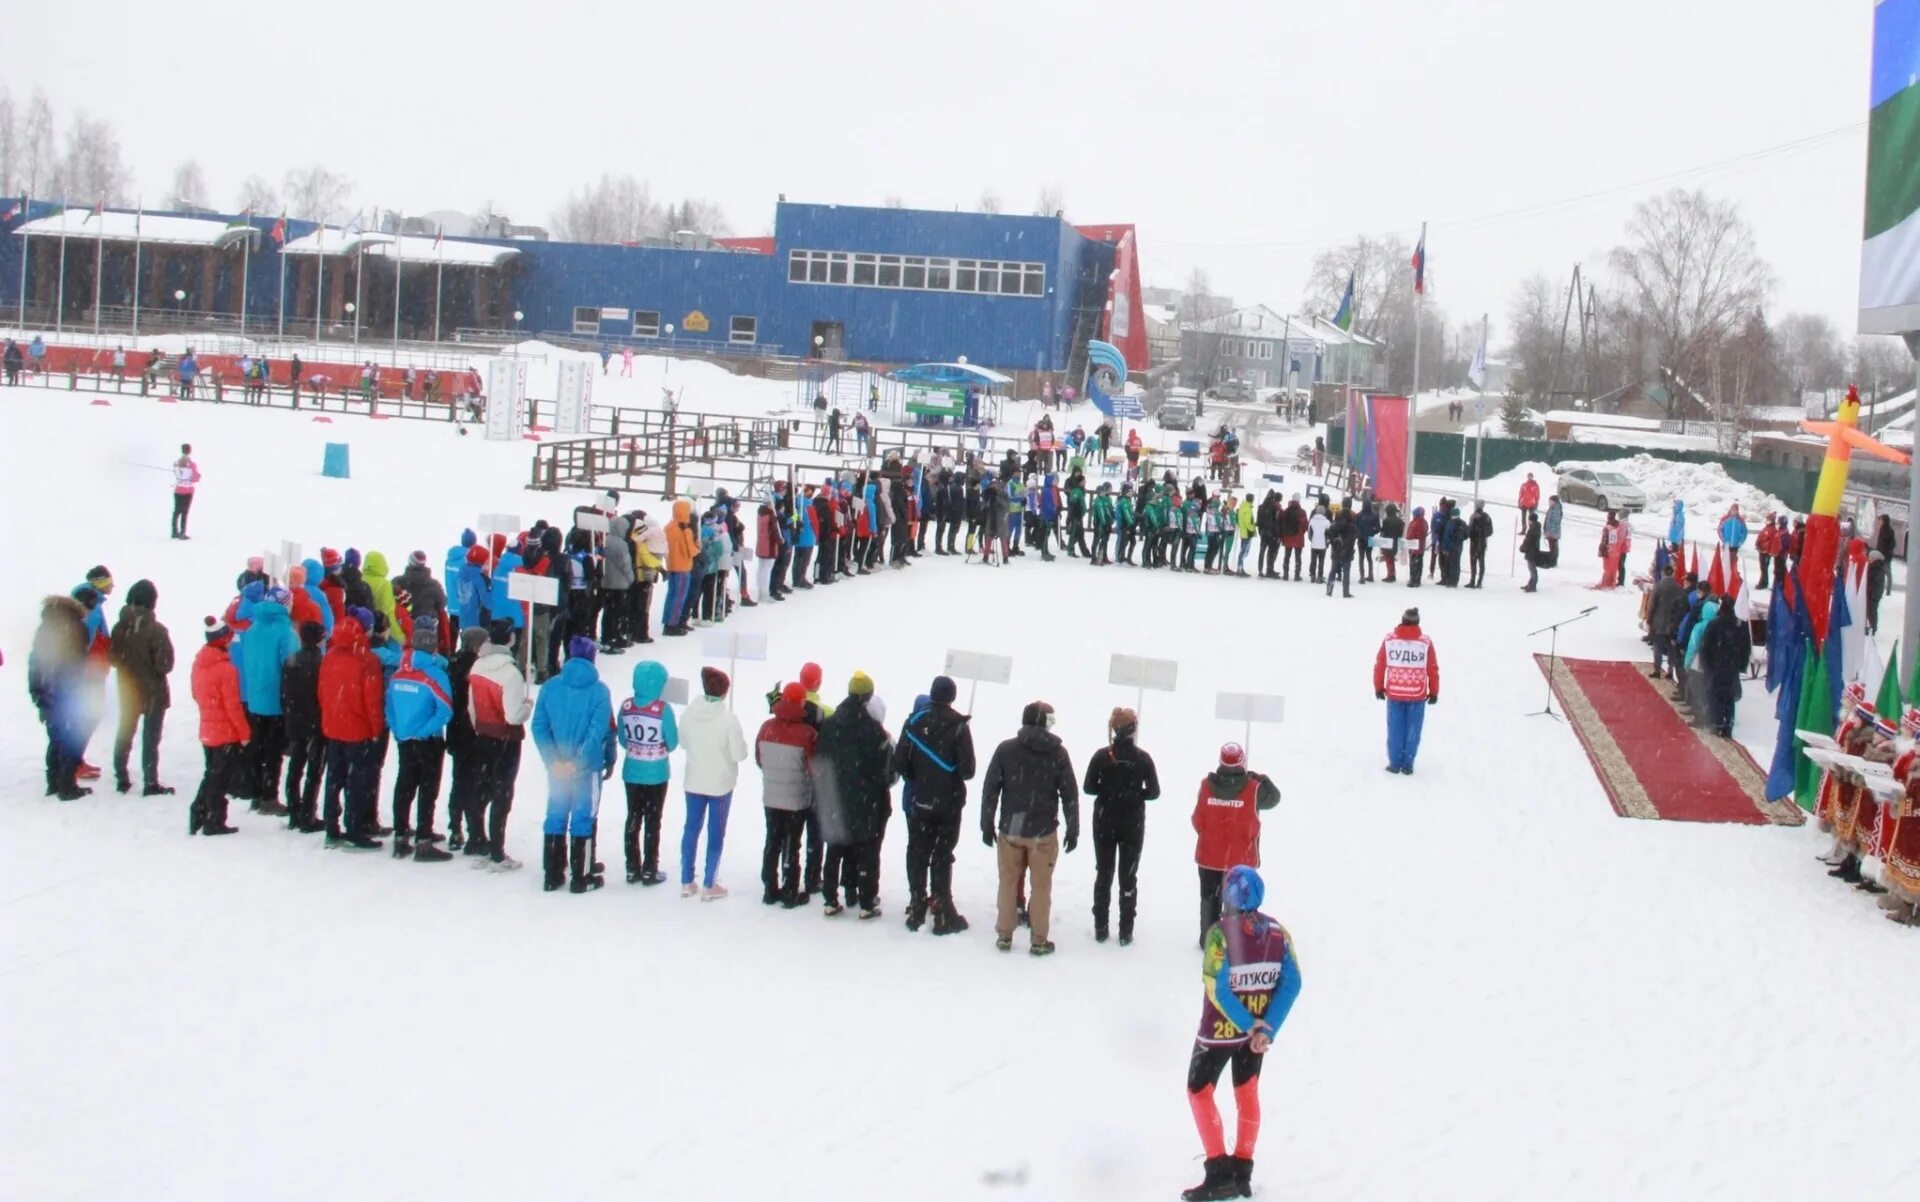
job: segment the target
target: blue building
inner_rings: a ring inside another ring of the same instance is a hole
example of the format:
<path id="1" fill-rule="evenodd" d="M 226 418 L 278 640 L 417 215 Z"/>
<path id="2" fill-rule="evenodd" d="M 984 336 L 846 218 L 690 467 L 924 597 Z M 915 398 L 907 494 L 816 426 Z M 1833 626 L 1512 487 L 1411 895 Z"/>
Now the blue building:
<path id="1" fill-rule="evenodd" d="M 98 257 L 82 214 L 35 203 L 35 229 L 21 232 L 17 216 L 4 232 L 33 234 L 26 302 L 30 323 L 51 326 L 56 309 L 70 329 L 90 324 L 94 296 L 100 297 L 104 328 L 118 325 L 130 300 L 153 310 L 141 329 L 158 329 L 174 296 L 200 320 L 238 315 L 243 280 L 249 332 L 316 330 L 335 338 L 358 322 L 362 343 L 399 329 L 402 338 L 448 337 L 465 327 L 618 345 L 654 344 L 711 353 L 813 357 L 890 364 L 959 359 L 1011 373 L 1078 373 L 1088 338 L 1099 337 L 1116 258 L 1114 244 L 1085 235 L 1061 218 L 788 203 L 780 201 L 772 238 L 724 239 L 696 248 L 512 240 L 399 238 L 253 216 L 236 220 L 203 213 L 177 221 L 183 237 L 207 243 L 161 247 L 151 241 L 164 215 L 147 213 L 145 227 L 121 219 Z M 20 257 L 28 237 L 0 238 L 0 308 L 15 309 Z M 243 249 L 225 230 L 242 220 L 256 231 Z"/>

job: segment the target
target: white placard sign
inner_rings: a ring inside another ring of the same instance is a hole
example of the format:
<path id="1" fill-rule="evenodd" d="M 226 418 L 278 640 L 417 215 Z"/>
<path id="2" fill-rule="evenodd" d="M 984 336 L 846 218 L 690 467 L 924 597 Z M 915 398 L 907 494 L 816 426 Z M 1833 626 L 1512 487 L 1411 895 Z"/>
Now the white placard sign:
<path id="1" fill-rule="evenodd" d="M 735 660 L 764 661 L 767 657 L 767 637 L 765 633 L 751 632 L 718 632 L 706 634 L 703 643 L 703 653 L 706 658 Z"/>
<path id="2" fill-rule="evenodd" d="M 1277 695 L 1220 692 L 1216 697 L 1216 718 L 1220 720 L 1250 723 L 1277 724 L 1284 721 L 1285 698 Z"/>
<path id="3" fill-rule="evenodd" d="M 1176 690 L 1178 665 L 1176 661 L 1157 659 L 1116 653 L 1111 656 L 1109 682 L 1113 685 L 1172 692 Z"/>
<path id="4" fill-rule="evenodd" d="M 553 577 L 541 576 L 523 572 L 509 573 L 508 596 L 515 601 L 552 606 L 558 603 L 559 581 Z"/>
<path id="5" fill-rule="evenodd" d="M 686 678 L 676 677 L 670 677 L 662 696 L 665 701 L 669 703 L 683 706 L 689 703 L 690 695 L 690 687 L 689 682 Z"/>
<path id="6" fill-rule="evenodd" d="M 294 565 L 302 562 L 302 549 L 300 544 L 287 540 L 281 541 L 279 554 L 286 565 Z M 312 582 L 317 585 L 318 581 Z"/>
<path id="7" fill-rule="evenodd" d="M 279 552 L 267 552 L 263 557 L 263 565 L 269 578 L 277 584 L 282 584 L 286 581 L 287 562 L 283 554 Z"/>
<path id="8" fill-rule="evenodd" d="M 525 391 L 526 364 L 516 358 L 497 358 L 487 363 L 486 436 L 489 440 L 518 440 L 522 434 L 522 403 Z"/>
<path id="9" fill-rule="evenodd" d="M 522 529 L 517 514 L 493 513 L 483 513 L 479 515 L 479 531 L 484 534 L 499 534 L 515 535 Z"/>
<path id="10" fill-rule="evenodd" d="M 952 677 L 1001 685 L 1008 685 L 1011 679 L 1012 657 L 950 649 L 945 660 L 945 674 Z"/>
<path id="11" fill-rule="evenodd" d="M 578 436 L 586 433 L 586 419 L 589 375 L 586 363 L 569 358 L 559 363 L 555 412 L 554 433 L 564 436 Z"/>
<path id="12" fill-rule="evenodd" d="M 607 514 L 591 511 L 582 511 L 575 514 L 575 524 L 577 528 L 592 533 L 607 533 L 611 527 Z"/>

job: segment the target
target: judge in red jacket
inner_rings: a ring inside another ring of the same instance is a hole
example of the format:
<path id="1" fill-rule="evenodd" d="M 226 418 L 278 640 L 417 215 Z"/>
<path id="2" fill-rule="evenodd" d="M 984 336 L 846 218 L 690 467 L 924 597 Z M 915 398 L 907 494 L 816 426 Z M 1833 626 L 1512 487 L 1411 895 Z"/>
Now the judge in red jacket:
<path id="1" fill-rule="evenodd" d="M 205 757 L 205 772 L 190 809 L 189 834 L 222 835 L 234 833 L 236 828 L 227 825 L 228 787 L 245 772 L 251 727 L 242 699 L 239 677 L 230 655 L 233 631 L 221 618 L 205 618 L 205 644 L 196 655 L 191 668 L 191 691 L 199 712 L 199 734 Z"/>
<path id="2" fill-rule="evenodd" d="M 1388 702 L 1388 762 L 1386 769 L 1391 773 L 1411 775 L 1419 747 L 1426 706 L 1437 704 L 1440 678 L 1436 655 L 1431 639 L 1422 632 L 1418 608 L 1405 610 L 1400 625 L 1381 643 L 1374 669 L 1374 687 L 1377 698 Z"/>
<path id="3" fill-rule="evenodd" d="M 1248 771 L 1242 746 L 1230 742 L 1221 747 L 1218 767 L 1201 781 L 1192 821 L 1197 834 L 1196 859 L 1199 874 L 1201 901 L 1200 939 L 1220 920 L 1222 885 L 1227 872 L 1238 866 L 1259 867 L 1260 812 L 1274 808 L 1280 802 L 1280 791 L 1266 775 Z"/>
<path id="4" fill-rule="evenodd" d="M 322 733 L 327 742 L 327 771 L 324 812 L 328 845 L 374 851 L 382 845 L 373 838 L 382 740 L 385 729 L 384 680 L 381 664 L 370 649 L 364 616 L 347 616 L 337 622 L 331 646 L 320 666 L 318 692 Z M 342 822 L 341 791 L 347 793 L 344 827 Z"/>
<path id="5" fill-rule="evenodd" d="M 1525 518 L 1537 511 L 1540 503 L 1540 488 L 1533 475 L 1529 472 L 1520 487 L 1518 497 L 1518 507 L 1521 512 L 1523 527 Z"/>

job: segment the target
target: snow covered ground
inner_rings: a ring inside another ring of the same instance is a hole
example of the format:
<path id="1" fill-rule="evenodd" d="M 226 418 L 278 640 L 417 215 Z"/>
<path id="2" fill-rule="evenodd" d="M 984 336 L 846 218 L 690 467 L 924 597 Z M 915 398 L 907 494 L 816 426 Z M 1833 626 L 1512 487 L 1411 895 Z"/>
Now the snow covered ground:
<path id="1" fill-rule="evenodd" d="M 722 874 L 736 896 L 716 906 L 616 883 L 588 897 L 541 893 L 535 871 L 505 876 L 341 854 L 240 811 L 240 835 L 209 844 L 182 834 L 199 760 L 185 668 L 177 672 L 162 767 L 181 797 L 46 801 L 23 674 L 39 600 L 104 561 L 121 585 L 151 577 L 184 666 L 246 557 L 279 541 L 439 555 L 484 510 L 559 517 L 579 498 L 523 491 L 529 447 L 492 445 L 437 424 L 266 412 L 1 389 L 0 497 L 17 539 L 0 626 L 0 1060 L 0 1197 L 27 1199 L 776 1198 L 863 1201 L 1170 1199 L 1200 1173 L 1182 1080 L 1198 1010 L 1191 800 L 1220 743 L 1243 732 L 1211 718 L 1217 689 L 1285 694 L 1287 723 L 1253 732 L 1251 760 L 1284 790 L 1264 838 L 1270 907 L 1297 936 L 1306 987 L 1267 1064 L 1257 1197 L 1332 1199 L 1771 1199 L 1872 1196 L 1920 1187 L 1907 1106 L 1920 1029 L 1898 1017 L 1920 986 L 1915 937 L 1818 871 L 1815 832 L 1616 819 L 1569 729 L 1535 716 L 1545 690 L 1527 632 L 1596 604 L 1600 613 L 1563 631 L 1561 654 L 1637 658 L 1632 595 L 1587 592 L 1592 563 L 1576 553 L 1525 597 L 1497 553 L 1486 592 L 1361 585 L 1347 602 L 1303 586 L 1021 561 L 997 570 L 942 559 L 743 613 L 732 628 L 767 633 L 772 661 L 740 666 L 740 714 L 752 732 L 759 694 L 813 658 L 837 690 L 855 668 L 872 673 L 896 723 L 954 647 L 1014 656 L 1014 684 L 981 687 L 974 718 L 982 762 L 1030 699 L 1052 700 L 1077 768 L 1097 745 L 1109 707 L 1135 698 L 1104 683 L 1110 651 L 1178 660 L 1179 691 L 1146 696 L 1141 733 L 1167 788 L 1149 820 L 1136 946 L 1091 942 L 1092 840 L 1063 860 L 1055 888 L 1057 956 L 1041 962 L 992 950 L 993 863 L 978 841 L 962 840 L 956 890 L 974 930 L 946 940 L 902 929 L 904 830 L 888 830 L 880 924 L 760 907 L 754 885 L 762 829 L 755 772 L 743 775 Z M 1383 773 L 1383 716 L 1369 689 L 1374 648 L 1408 603 L 1420 604 L 1444 673 L 1415 778 Z M 167 462 L 188 440 L 205 474 L 188 544 L 167 541 Z M 513 854 L 535 862 L 545 789 L 529 762 L 509 835 Z M 713 402 L 777 408 L 792 385 L 735 381 Z M 1750 691 L 1738 734 L 1763 755 L 1773 733 L 1765 698 Z M 318 476 L 323 442 L 352 443 L 352 481 Z M 693 637 L 650 648 L 679 676 L 702 664 Z M 601 661 L 618 698 L 637 656 Z"/>

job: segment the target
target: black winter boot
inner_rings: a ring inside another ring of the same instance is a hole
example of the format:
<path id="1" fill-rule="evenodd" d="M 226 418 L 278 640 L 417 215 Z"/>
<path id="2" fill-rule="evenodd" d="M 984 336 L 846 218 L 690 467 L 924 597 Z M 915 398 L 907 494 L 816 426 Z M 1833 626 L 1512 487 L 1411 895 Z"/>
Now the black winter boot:
<path id="1" fill-rule="evenodd" d="M 924 898 L 914 897 L 909 904 L 905 924 L 908 930 L 912 932 L 918 932 L 925 923 L 927 912 L 927 903 Z"/>
<path id="2" fill-rule="evenodd" d="M 1203 1183 L 1182 1192 L 1181 1196 L 1184 1202 L 1228 1202 L 1241 1196 L 1234 1175 L 1232 1158 L 1224 1156 L 1206 1158 Z"/>
<path id="3" fill-rule="evenodd" d="M 1249 1198 L 1253 1197 L 1251 1182 L 1253 1163 L 1251 1158 L 1236 1157 L 1232 1157 L 1232 1169 L 1234 1182 L 1240 1198 Z"/>
<path id="4" fill-rule="evenodd" d="M 567 863 L 567 840 L 565 835 L 548 835 L 544 837 L 543 856 L 544 875 L 543 886 L 545 891 L 557 891 L 565 882 Z"/>
<path id="5" fill-rule="evenodd" d="M 589 863 L 590 841 L 585 838 L 576 837 L 571 840 L 570 856 L 572 875 L 570 891 L 577 894 L 591 891 L 603 887 L 604 879 L 596 870 L 600 865 Z"/>

